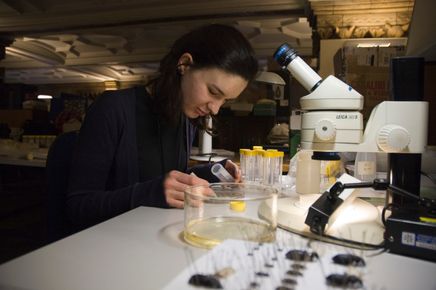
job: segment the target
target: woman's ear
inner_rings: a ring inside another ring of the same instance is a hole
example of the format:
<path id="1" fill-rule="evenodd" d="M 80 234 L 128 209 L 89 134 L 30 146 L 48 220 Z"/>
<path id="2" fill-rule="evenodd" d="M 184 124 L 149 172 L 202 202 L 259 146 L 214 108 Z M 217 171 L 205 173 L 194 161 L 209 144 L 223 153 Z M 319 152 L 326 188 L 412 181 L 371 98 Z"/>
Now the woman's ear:
<path id="1" fill-rule="evenodd" d="M 189 68 L 189 66 L 193 64 L 193 59 L 191 54 L 189 53 L 184 53 L 179 59 L 177 66 L 178 71 L 182 76 Z"/>

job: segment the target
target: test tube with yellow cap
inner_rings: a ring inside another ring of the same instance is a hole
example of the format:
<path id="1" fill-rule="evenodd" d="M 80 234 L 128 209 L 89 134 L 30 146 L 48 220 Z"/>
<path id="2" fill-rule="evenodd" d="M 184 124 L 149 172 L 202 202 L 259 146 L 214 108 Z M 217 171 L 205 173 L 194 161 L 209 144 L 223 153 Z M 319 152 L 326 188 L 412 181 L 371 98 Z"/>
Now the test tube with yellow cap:
<path id="1" fill-rule="evenodd" d="M 262 183 L 263 179 L 263 152 L 265 152 L 265 150 L 264 149 L 260 149 L 261 146 L 254 146 L 252 147 L 256 149 L 252 149 L 255 153 L 255 158 L 254 177 L 254 181 L 257 183 Z"/>
<path id="2" fill-rule="evenodd" d="M 245 165 L 246 169 L 245 180 L 243 179 L 245 181 L 251 183 L 255 181 L 255 173 L 256 159 L 256 155 L 257 153 L 253 150 L 246 150 L 248 151 L 244 151 L 245 159 Z"/>
<path id="3" fill-rule="evenodd" d="M 247 156 L 246 152 L 249 151 L 250 151 L 250 149 L 246 149 L 240 148 L 242 149 L 239 149 L 240 158 L 240 162 L 241 178 L 244 181 L 246 179 L 247 167 L 247 161 L 246 163 Z"/>
<path id="4" fill-rule="evenodd" d="M 266 185 L 273 185 L 274 183 L 274 176 L 275 170 L 276 164 L 275 166 L 276 160 L 276 152 L 267 150 L 262 152 L 263 160 L 263 179 L 262 183 Z"/>
<path id="5" fill-rule="evenodd" d="M 283 166 L 284 152 L 282 151 L 279 151 L 275 152 L 275 157 L 276 161 L 275 163 L 275 167 L 274 172 L 275 170 L 274 177 L 274 184 L 281 184 L 281 178 L 283 171 Z"/>

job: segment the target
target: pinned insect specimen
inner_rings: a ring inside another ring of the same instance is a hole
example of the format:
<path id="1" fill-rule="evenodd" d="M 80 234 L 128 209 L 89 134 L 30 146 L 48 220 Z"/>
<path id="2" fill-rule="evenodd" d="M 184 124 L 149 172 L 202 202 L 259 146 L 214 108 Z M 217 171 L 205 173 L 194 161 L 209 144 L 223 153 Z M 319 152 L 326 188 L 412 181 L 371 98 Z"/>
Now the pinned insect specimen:
<path id="1" fill-rule="evenodd" d="M 332 258 L 334 263 L 336 264 L 348 266 L 363 267 L 366 265 L 364 260 L 360 257 L 352 254 L 337 254 Z"/>
<path id="2" fill-rule="evenodd" d="M 356 276 L 347 274 L 343 274 L 331 274 L 326 278 L 327 282 L 327 285 L 334 287 L 343 288 L 355 289 L 359 289 L 363 287 L 363 283 L 361 279 Z"/>
<path id="3" fill-rule="evenodd" d="M 286 253 L 286 258 L 295 261 L 309 261 L 311 262 L 319 259 L 319 257 L 317 253 L 315 252 L 309 253 L 308 251 L 304 250 L 291 250 Z"/>
<path id="4" fill-rule="evenodd" d="M 205 287 L 205 288 L 216 289 L 221 289 L 223 288 L 219 280 L 213 275 L 193 274 L 190 278 L 188 282 L 190 284 L 194 286 Z"/>
<path id="5" fill-rule="evenodd" d="M 235 273 L 234 269 L 230 267 L 226 267 L 218 271 L 213 275 L 209 275 L 197 274 L 192 275 L 189 280 L 188 283 L 194 286 L 202 287 L 206 288 L 215 289 L 221 289 L 223 288 L 219 280 L 219 278 L 225 278 Z"/>

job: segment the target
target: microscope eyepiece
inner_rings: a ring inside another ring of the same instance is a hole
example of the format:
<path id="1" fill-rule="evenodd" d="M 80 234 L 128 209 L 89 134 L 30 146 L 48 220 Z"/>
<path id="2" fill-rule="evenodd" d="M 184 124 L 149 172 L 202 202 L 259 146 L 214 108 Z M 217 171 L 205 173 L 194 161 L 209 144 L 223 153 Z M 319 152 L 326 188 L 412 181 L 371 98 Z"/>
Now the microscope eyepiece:
<path id="1" fill-rule="evenodd" d="M 297 52 L 286 43 L 280 46 L 276 51 L 273 56 L 276 61 L 284 68 L 291 72 L 291 73 L 299 83 L 309 91 L 313 91 L 320 84 L 322 80 L 320 76 L 307 64 L 297 55 Z"/>
<path id="2" fill-rule="evenodd" d="M 273 56 L 274 58 L 281 66 L 286 67 L 291 61 L 297 57 L 297 52 L 286 43 L 284 43 L 277 49 Z"/>

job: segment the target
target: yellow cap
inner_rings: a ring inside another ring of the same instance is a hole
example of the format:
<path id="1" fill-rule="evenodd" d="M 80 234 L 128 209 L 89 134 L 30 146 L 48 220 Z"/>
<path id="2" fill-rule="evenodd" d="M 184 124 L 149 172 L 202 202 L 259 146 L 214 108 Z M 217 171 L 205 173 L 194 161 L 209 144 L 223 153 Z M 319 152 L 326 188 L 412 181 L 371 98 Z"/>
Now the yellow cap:
<path id="1" fill-rule="evenodd" d="M 277 152 L 279 150 L 275 149 L 267 149 L 267 151 L 273 152 Z"/>
<path id="2" fill-rule="evenodd" d="M 271 158 L 276 157 L 276 153 L 278 152 L 275 151 L 263 151 L 262 154 L 263 157 L 267 158 Z"/>
<path id="3" fill-rule="evenodd" d="M 263 147 L 264 146 L 253 146 L 253 150 L 261 149 L 262 151 Z"/>
<path id="4" fill-rule="evenodd" d="M 250 149 L 244 149 L 243 148 L 239 149 L 240 156 L 241 155 L 245 155 L 246 151 L 250 151 Z"/>
<path id="5" fill-rule="evenodd" d="M 230 209 L 237 212 L 244 212 L 246 208 L 246 203 L 243 201 L 232 201 L 228 204 L 230 205 Z"/>
<path id="6" fill-rule="evenodd" d="M 244 155 L 249 156 L 255 156 L 257 154 L 255 150 L 248 150 L 244 152 Z"/>

